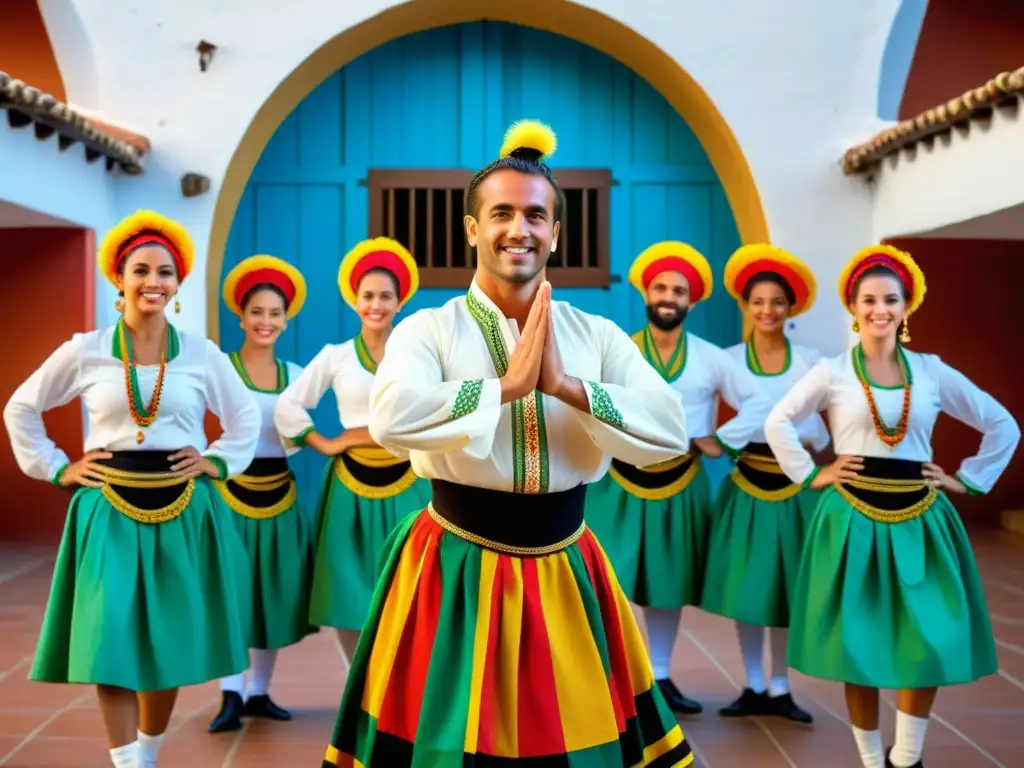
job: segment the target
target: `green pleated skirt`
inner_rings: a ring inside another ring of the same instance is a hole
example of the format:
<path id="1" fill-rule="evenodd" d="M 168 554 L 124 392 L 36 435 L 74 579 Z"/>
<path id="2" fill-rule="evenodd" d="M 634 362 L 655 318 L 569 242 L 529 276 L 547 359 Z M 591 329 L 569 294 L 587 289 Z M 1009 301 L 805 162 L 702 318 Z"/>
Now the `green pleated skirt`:
<path id="1" fill-rule="evenodd" d="M 250 648 L 278 649 L 293 645 L 318 629 L 308 621 L 313 574 L 313 524 L 301 511 L 295 479 L 292 475 L 284 485 L 267 492 L 239 486 L 237 478 L 227 483 L 214 483 L 225 503 L 235 512 L 233 519 L 249 556 L 253 602 L 252 619 L 249 629 Z M 289 472 L 285 460 L 258 459 L 247 471 L 244 479 L 256 479 L 270 474 L 269 467 Z M 269 468 L 267 472 L 260 472 L 263 464 Z"/>
<path id="2" fill-rule="evenodd" d="M 673 609 L 701 603 L 712 504 L 709 478 L 699 459 L 686 457 L 684 461 L 669 462 L 650 472 L 613 462 L 611 469 L 601 480 L 587 487 L 586 521 L 608 555 L 622 588 L 629 599 L 639 606 Z"/>
<path id="3" fill-rule="evenodd" d="M 231 513 L 206 477 L 197 478 L 190 501 L 178 517 L 161 523 L 140 523 L 116 510 L 99 489 L 79 488 L 72 498 L 55 565 L 51 588 L 30 678 L 36 682 L 102 684 L 142 692 L 193 685 L 244 671 L 249 666 L 247 633 L 252 609 L 248 558 Z"/>
<path id="4" fill-rule="evenodd" d="M 809 489 L 790 488 L 771 494 L 750 485 L 735 469 L 722 483 L 713 510 L 701 607 L 706 611 L 752 625 L 770 627 L 789 627 L 791 605 L 804 541 L 820 493 Z"/>
<path id="5" fill-rule="evenodd" d="M 388 464 L 386 459 L 381 460 L 383 466 L 372 466 L 372 457 L 382 450 L 351 451 L 332 460 L 326 468 L 317 508 L 314 571 L 308 621 L 317 626 L 361 631 L 366 621 L 385 543 L 403 517 L 426 506 L 431 496 L 429 483 L 413 474 L 408 462 Z M 361 464 L 360 459 L 371 464 Z"/>
<path id="6" fill-rule="evenodd" d="M 588 530 L 561 551 L 521 557 L 476 545 L 445 528 L 428 510 L 405 517 L 384 549 L 379 586 L 374 593 L 366 629 L 360 637 L 323 767 L 358 766 L 389 768 L 463 768 L 467 766 L 537 766 L 681 768 L 694 762 L 690 746 L 659 690 L 635 618 L 595 537 Z"/>
<path id="7" fill-rule="evenodd" d="M 939 491 L 929 509 L 919 516 L 899 523 L 877 522 L 859 511 L 833 486 L 822 492 L 808 532 L 794 591 L 788 655 L 790 666 L 810 676 L 875 688 L 910 689 L 967 683 L 998 671 L 996 650 L 981 579 L 969 539 L 957 512 L 945 493 Z"/>

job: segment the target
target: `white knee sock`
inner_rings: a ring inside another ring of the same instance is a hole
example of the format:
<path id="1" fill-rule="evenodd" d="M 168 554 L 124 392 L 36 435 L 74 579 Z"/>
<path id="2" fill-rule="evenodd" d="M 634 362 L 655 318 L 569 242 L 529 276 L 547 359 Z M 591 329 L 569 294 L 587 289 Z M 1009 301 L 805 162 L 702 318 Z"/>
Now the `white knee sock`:
<path id="1" fill-rule="evenodd" d="M 885 768 L 885 760 L 884 749 L 880 730 L 865 731 L 853 726 L 853 733 L 864 768 Z"/>
<path id="2" fill-rule="evenodd" d="M 351 667 L 359 639 L 360 634 L 357 630 L 337 629 L 336 632 L 342 652 L 346 662 L 347 667 Z"/>
<path id="3" fill-rule="evenodd" d="M 244 673 L 241 673 L 233 675 L 227 676 L 220 679 L 220 688 L 222 692 L 235 692 L 242 696 L 245 689 L 245 677 Z"/>
<path id="4" fill-rule="evenodd" d="M 129 744 L 109 750 L 112 764 L 115 768 L 140 768 L 139 753 L 139 745 L 137 741 Z"/>
<path id="5" fill-rule="evenodd" d="M 650 645 L 650 654 L 655 680 L 670 678 L 669 670 L 672 654 L 678 635 L 679 626 L 681 618 L 681 609 L 664 609 L 645 607 L 643 613 L 646 621 Z"/>
<path id="6" fill-rule="evenodd" d="M 747 678 L 747 686 L 756 693 L 763 693 L 765 689 L 764 662 L 763 657 L 765 628 L 741 622 L 736 622 L 741 652 Z"/>
<path id="7" fill-rule="evenodd" d="M 789 693 L 787 651 L 788 629 L 773 627 L 768 629 L 772 660 L 772 675 L 769 690 L 770 696 L 779 696 Z"/>
<path id="8" fill-rule="evenodd" d="M 166 734 L 148 735 L 138 730 L 139 758 L 139 764 L 140 768 L 155 768 L 159 752 Z"/>
<path id="9" fill-rule="evenodd" d="M 907 768 L 914 765 L 920 760 L 922 755 L 929 718 L 920 718 L 897 710 L 895 734 L 895 743 L 889 755 L 890 762 L 897 768 Z"/>
<path id="10" fill-rule="evenodd" d="M 277 650 L 253 649 L 250 651 L 252 670 L 252 674 L 247 694 L 250 697 L 268 694 L 270 684 L 277 658 Z"/>

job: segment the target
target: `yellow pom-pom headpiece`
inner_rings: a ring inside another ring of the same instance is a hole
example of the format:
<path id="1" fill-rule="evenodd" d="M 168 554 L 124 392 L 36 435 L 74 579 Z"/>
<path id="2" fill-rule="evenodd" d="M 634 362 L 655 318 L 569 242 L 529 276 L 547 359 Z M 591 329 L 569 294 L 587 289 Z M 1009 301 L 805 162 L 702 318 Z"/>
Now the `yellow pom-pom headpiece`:
<path id="1" fill-rule="evenodd" d="M 724 281 L 727 292 L 738 302 L 742 302 L 744 292 L 751 278 L 760 273 L 767 272 L 775 275 L 785 282 L 792 292 L 794 300 L 789 313 L 792 318 L 808 310 L 813 304 L 816 298 L 816 281 L 813 274 L 807 266 L 794 255 L 783 249 L 768 244 L 756 243 L 742 246 L 734 252 L 725 265 L 724 274 Z"/>
<path id="2" fill-rule="evenodd" d="M 257 285 L 268 284 L 275 286 L 285 295 L 287 302 L 286 318 L 290 319 L 298 314 L 305 302 L 307 293 L 306 283 L 301 273 L 292 265 L 278 258 L 268 255 L 254 255 L 244 260 L 234 267 L 224 280 L 222 292 L 224 303 L 235 314 L 241 316 L 243 312 L 241 305 L 246 294 Z"/>
<path id="3" fill-rule="evenodd" d="M 194 245 L 187 231 L 180 223 L 151 210 L 138 210 L 111 229 L 103 239 L 98 250 L 97 259 L 101 274 L 116 287 L 119 270 L 125 258 L 136 249 L 150 245 L 160 245 L 169 251 L 174 261 L 179 281 L 183 282 L 191 271 L 194 260 Z"/>
<path id="4" fill-rule="evenodd" d="M 540 160 L 546 162 L 555 152 L 557 148 L 557 137 L 553 130 L 545 124 L 535 120 L 520 120 L 513 124 L 505 134 L 499 155 L 504 158 L 513 154 L 516 150 L 525 149 L 534 151 L 540 155 Z"/>
<path id="5" fill-rule="evenodd" d="M 908 295 L 905 314 L 908 318 L 922 305 L 926 292 L 926 281 L 923 273 L 910 254 L 890 245 L 878 244 L 862 249 L 853 257 L 840 274 L 838 282 L 839 295 L 849 311 L 853 303 L 853 290 L 859 278 L 869 269 L 876 266 L 884 266 L 896 275 L 903 285 Z"/>
<path id="6" fill-rule="evenodd" d="M 712 293 L 713 281 L 710 265 L 702 254 L 690 245 L 677 241 L 665 241 L 650 246 L 637 257 L 631 266 L 628 277 L 630 284 L 642 293 L 646 293 L 648 287 L 655 277 L 665 271 L 675 271 L 685 276 L 689 285 L 691 303 L 694 304 L 709 297 Z"/>
<path id="7" fill-rule="evenodd" d="M 408 250 L 395 240 L 383 236 L 359 242 L 342 260 L 338 275 L 339 287 L 343 298 L 350 307 L 355 309 L 359 282 L 370 269 L 381 268 L 394 275 L 398 284 L 398 306 L 400 310 L 419 288 L 419 273 L 415 260 Z"/>

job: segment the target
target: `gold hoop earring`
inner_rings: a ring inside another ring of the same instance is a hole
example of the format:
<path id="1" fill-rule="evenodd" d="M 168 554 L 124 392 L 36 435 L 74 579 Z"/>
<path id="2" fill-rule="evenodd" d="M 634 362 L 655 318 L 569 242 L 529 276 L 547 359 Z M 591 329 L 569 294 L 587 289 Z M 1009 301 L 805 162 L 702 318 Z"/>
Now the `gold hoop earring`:
<path id="1" fill-rule="evenodd" d="M 852 325 L 852 329 L 854 333 L 859 333 L 860 330 L 859 321 L 855 318 Z"/>
<path id="2" fill-rule="evenodd" d="M 181 306 L 180 301 L 176 299 L 175 301 L 174 308 L 175 313 L 180 313 L 181 311 Z"/>
<path id="3" fill-rule="evenodd" d="M 115 310 L 119 313 L 123 313 L 125 309 L 125 302 L 123 297 L 119 297 L 114 301 Z"/>

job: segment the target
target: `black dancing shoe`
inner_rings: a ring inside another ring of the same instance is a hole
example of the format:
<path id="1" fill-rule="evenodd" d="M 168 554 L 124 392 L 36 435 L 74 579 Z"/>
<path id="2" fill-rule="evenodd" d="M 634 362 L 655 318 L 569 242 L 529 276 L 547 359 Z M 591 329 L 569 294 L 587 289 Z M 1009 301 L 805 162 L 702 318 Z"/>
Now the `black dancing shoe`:
<path id="1" fill-rule="evenodd" d="M 245 716 L 258 717 L 281 721 L 288 721 L 292 719 L 291 713 L 276 704 L 270 699 L 269 695 L 264 694 L 250 697 L 245 703 L 242 714 Z"/>
<path id="2" fill-rule="evenodd" d="M 886 755 L 886 768 L 896 768 L 889 758 L 889 755 L 891 751 L 891 748 L 887 748 L 885 753 Z M 923 760 L 918 760 L 916 763 L 908 768 L 924 768 Z"/>
<path id="3" fill-rule="evenodd" d="M 668 678 L 656 680 L 656 682 L 659 688 L 670 709 L 676 713 L 688 715 L 698 714 L 703 712 L 703 707 L 700 703 L 686 697 L 681 693 L 672 680 Z"/>
<path id="4" fill-rule="evenodd" d="M 790 693 L 786 693 L 778 696 L 769 696 L 767 702 L 768 710 L 767 714 L 778 716 L 796 722 L 806 724 L 813 723 L 813 716 L 804 710 L 795 703 Z"/>
<path id="5" fill-rule="evenodd" d="M 222 704 L 218 713 L 208 727 L 209 734 L 235 731 L 242 729 L 241 715 L 244 707 L 241 695 L 233 691 L 223 691 L 222 696 Z"/>
<path id="6" fill-rule="evenodd" d="M 769 698 L 766 692 L 756 692 L 750 688 L 745 688 L 739 697 L 733 702 L 719 711 L 720 715 L 724 717 L 745 717 L 774 714 L 770 707 Z"/>

